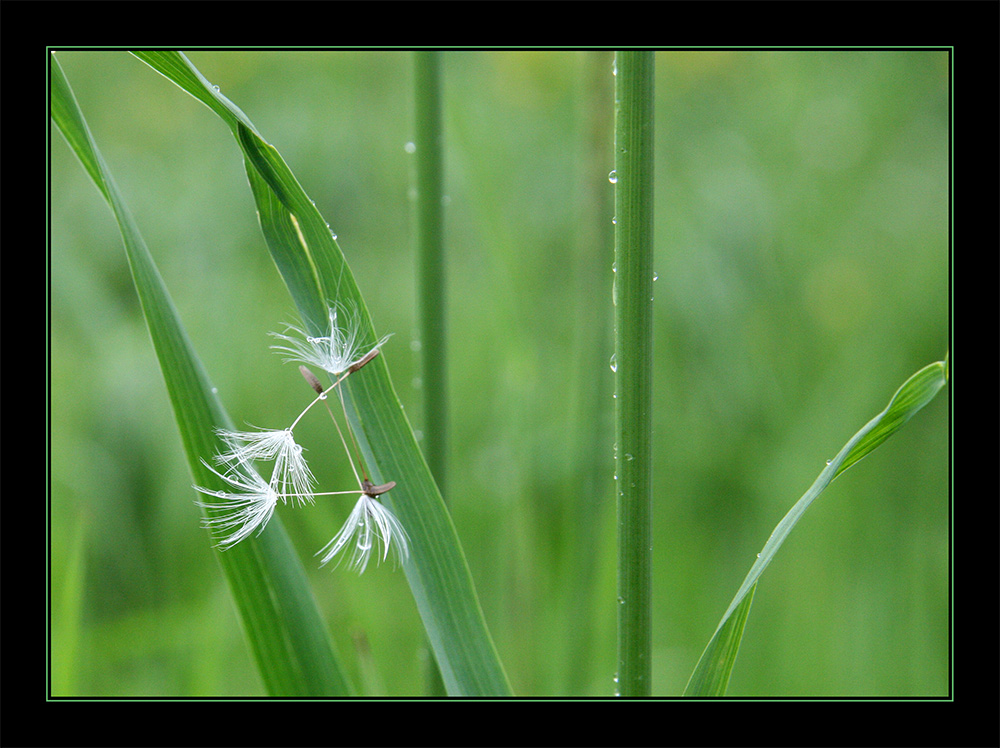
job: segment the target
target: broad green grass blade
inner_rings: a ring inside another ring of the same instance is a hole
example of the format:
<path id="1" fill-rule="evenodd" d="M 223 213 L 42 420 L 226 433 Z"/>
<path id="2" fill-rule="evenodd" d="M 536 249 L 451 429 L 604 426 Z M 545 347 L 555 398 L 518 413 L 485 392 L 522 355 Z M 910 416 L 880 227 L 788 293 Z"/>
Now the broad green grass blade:
<path id="1" fill-rule="evenodd" d="M 351 690 L 331 645 L 329 636 L 307 583 L 305 572 L 276 515 L 263 533 L 217 555 L 231 590 L 249 645 L 267 691 L 273 695 L 344 695 Z M 51 59 L 51 117 L 113 211 L 123 239 L 133 279 L 166 385 L 194 481 L 200 486 L 225 488 L 218 477 L 201 464 L 219 450 L 215 428 L 233 428 L 184 330 L 164 284 L 143 239 L 98 150 L 64 74 L 54 55 Z"/>
<path id="2" fill-rule="evenodd" d="M 383 497 L 404 525 L 411 539 L 411 556 L 404 569 L 449 695 L 510 695 L 510 687 L 488 631 L 463 552 L 447 509 L 420 451 L 391 382 L 383 354 L 345 381 L 348 411 L 373 482 L 396 481 L 398 486 Z M 274 261 L 310 334 L 322 335 L 327 324 L 326 304 L 335 301 L 357 305 L 361 318 L 361 333 L 373 341 L 377 340 L 366 305 L 328 225 L 274 147 L 264 141 L 244 114 L 201 75 L 181 52 L 140 51 L 134 54 L 207 106 L 229 126 L 242 150 L 263 233 Z"/>
<path id="3" fill-rule="evenodd" d="M 897 391 L 886 408 L 855 434 L 820 474 L 814 483 L 777 525 L 739 589 L 690 677 L 684 696 L 721 696 L 725 694 L 754 591 L 759 578 L 808 507 L 833 480 L 872 451 L 899 429 L 916 413 L 934 398 L 947 381 L 946 361 L 940 361 L 929 365 L 912 375 Z"/>

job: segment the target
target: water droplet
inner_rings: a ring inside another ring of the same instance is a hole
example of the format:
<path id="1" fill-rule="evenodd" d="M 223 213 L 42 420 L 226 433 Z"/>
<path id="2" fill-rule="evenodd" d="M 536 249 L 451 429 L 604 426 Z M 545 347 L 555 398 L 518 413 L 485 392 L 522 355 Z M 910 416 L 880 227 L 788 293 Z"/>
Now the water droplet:
<path id="1" fill-rule="evenodd" d="M 616 170 L 613 170 L 609 173 L 608 178 L 610 183 L 615 184 L 616 184 L 618 179 L 617 177 Z"/>
<path id="2" fill-rule="evenodd" d="M 212 386 L 211 390 L 213 394 L 217 394 L 218 392 L 218 391 L 217 387 Z"/>
<path id="3" fill-rule="evenodd" d="M 326 393 L 322 393 L 319 395 L 319 399 L 324 400 L 328 399 L 327 398 L 327 394 Z"/>
<path id="4" fill-rule="evenodd" d="M 653 280 L 654 282 L 658 280 L 658 275 L 654 270 Z"/>
<path id="5" fill-rule="evenodd" d="M 625 604 L 625 600 L 623 597 L 619 596 L 618 595 L 617 600 L 620 606 Z M 617 681 L 617 674 L 615 677 L 616 683 Z"/>
<path id="6" fill-rule="evenodd" d="M 625 455 L 625 459 L 628 461 L 632 461 L 634 458 L 632 454 L 626 453 Z"/>
<path id="7" fill-rule="evenodd" d="M 756 555 L 756 556 L 759 560 L 761 554 L 758 552 Z"/>
<path id="8" fill-rule="evenodd" d="M 617 268 L 616 262 L 613 262 L 612 268 L 612 272 L 616 274 Z"/>
<path id="9" fill-rule="evenodd" d="M 213 85 L 212 87 L 215 92 L 220 92 L 221 90 L 219 86 L 217 85 Z"/>
<path id="10" fill-rule="evenodd" d="M 612 224 L 615 225 L 616 225 L 617 221 L 616 216 L 613 216 L 612 220 Z"/>
<path id="11" fill-rule="evenodd" d="M 830 465 L 832 463 L 832 459 L 827 459 L 825 462 L 826 465 Z"/>
<path id="12" fill-rule="evenodd" d="M 412 142 L 407 142 L 404 146 L 404 150 L 408 153 L 413 154 L 416 150 L 416 144 Z"/>
<path id="13" fill-rule="evenodd" d="M 616 354 L 612 354 L 611 358 L 610 359 L 610 367 L 613 372 L 617 372 Z"/>

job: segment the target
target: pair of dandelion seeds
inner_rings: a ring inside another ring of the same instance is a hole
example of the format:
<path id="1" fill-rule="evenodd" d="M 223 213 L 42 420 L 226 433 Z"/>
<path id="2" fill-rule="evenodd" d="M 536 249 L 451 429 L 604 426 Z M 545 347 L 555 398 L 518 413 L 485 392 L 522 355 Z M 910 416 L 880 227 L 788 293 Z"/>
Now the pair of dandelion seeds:
<path id="1" fill-rule="evenodd" d="M 345 418 L 348 435 L 356 453 L 357 445 L 347 415 L 340 383 L 375 357 L 389 336 L 385 336 L 366 351 L 359 334 L 357 309 L 335 304 L 328 309 L 329 336 L 313 337 L 293 325 L 288 329 L 298 335 L 270 334 L 285 343 L 271 347 L 286 354 L 285 361 L 315 365 L 330 374 L 335 383 L 326 389 L 304 364 L 299 370 L 317 395 L 287 429 L 247 431 L 216 430 L 226 449 L 214 457 L 219 470 L 203 460 L 206 466 L 232 489 L 218 491 L 195 485 L 195 490 L 219 500 L 211 503 L 195 502 L 211 512 L 202 522 L 221 538 L 220 548 L 229 548 L 254 533 L 262 532 L 278 503 L 313 504 L 316 496 L 359 495 L 357 503 L 339 532 L 316 555 L 322 554 L 321 565 L 325 565 L 343 552 L 341 559 L 349 554 L 348 566 L 363 573 L 373 553 L 379 561 L 385 561 L 391 551 L 401 564 L 408 558 L 408 538 L 400 522 L 378 498 L 395 486 L 395 481 L 376 486 L 369 480 L 359 454 L 357 467 L 346 439 L 328 402 L 328 395 L 336 389 Z M 294 436 L 294 428 L 311 408 L 322 401 L 332 418 L 358 484 L 357 491 L 314 492 L 315 479 Z M 259 461 L 272 463 L 270 480 L 264 480 L 257 468 Z"/>

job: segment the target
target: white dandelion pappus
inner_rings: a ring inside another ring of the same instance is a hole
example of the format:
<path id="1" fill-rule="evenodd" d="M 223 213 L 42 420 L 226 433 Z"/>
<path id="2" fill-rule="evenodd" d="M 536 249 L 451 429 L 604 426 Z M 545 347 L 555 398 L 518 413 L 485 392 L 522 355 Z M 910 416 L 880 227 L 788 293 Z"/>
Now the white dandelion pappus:
<path id="1" fill-rule="evenodd" d="M 292 428 L 280 430 L 269 429 L 247 432 L 219 429 L 215 432 L 227 446 L 227 450 L 216 456 L 216 461 L 224 465 L 238 465 L 243 462 L 250 463 L 257 460 L 275 461 L 269 486 L 280 496 L 297 498 L 300 504 L 313 503 L 313 487 L 315 479 L 303 456 L 303 448 L 295 442 Z"/>
<path id="2" fill-rule="evenodd" d="M 226 473 L 220 473 L 203 460 L 205 466 L 232 487 L 236 491 L 223 491 L 194 486 L 197 491 L 222 500 L 222 503 L 194 502 L 200 506 L 220 513 L 204 518 L 202 525 L 217 532 L 226 532 L 233 530 L 231 534 L 220 540 L 218 546 L 224 549 L 236 544 L 258 529 L 261 533 L 275 510 L 279 496 L 269 483 L 263 480 L 249 461 L 238 457 L 226 463 Z"/>
<path id="3" fill-rule="evenodd" d="M 385 561 L 391 549 L 397 562 L 404 564 L 409 555 L 408 537 L 402 525 L 389 509 L 377 499 L 376 495 L 388 491 L 395 483 L 375 487 L 365 480 L 364 489 L 349 517 L 340 530 L 325 547 L 315 555 L 324 554 L 320 565 L 326 565 L 357 536 L 347 567 L 357 569 L 359 574 L 363 573 L 374 550 L 378 564 Z M 375 549 L 377 543 L 382 550 Z"/>
<path id="4" fill-rule="evenodd" d="M 317 366 L 335 376 L 341 375 L 370 356 L 387 341 L 390 335 L 385 336 L 369 347 L 365 345 L 360 335 L 360 318 L 356 307 L 338 303 L 328 307 L 329 335 L 314 338 L 298 327 L 291 325 L 287 328 L 301 337 L 277 333 L 269 333 L 274 337 L 286 341 L 289 345 L 276 345 L 271 348 L 287 353 L 286 361 L 296 361 Z"/>

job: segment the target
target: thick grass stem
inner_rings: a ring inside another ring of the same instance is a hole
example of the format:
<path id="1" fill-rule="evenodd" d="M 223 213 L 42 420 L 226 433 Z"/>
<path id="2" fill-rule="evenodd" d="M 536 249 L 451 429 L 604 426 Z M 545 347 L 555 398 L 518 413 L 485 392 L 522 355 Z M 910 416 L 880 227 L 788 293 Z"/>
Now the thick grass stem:
<path id="1" fill-rule="evenodd" d="M 651 694 L 651 423 L 653 228 L 653 119 L 654 53 L 645 51 L 616 52 L 615 173 L 615 277 L 616 465 L 618 524 L 618 693 L 623 696 L 642 696 Z"/>

